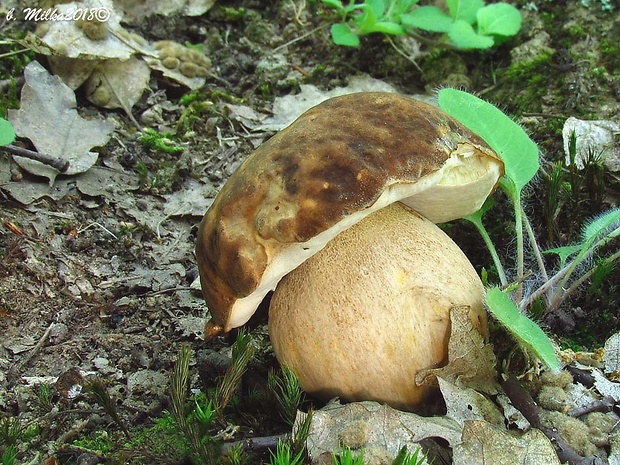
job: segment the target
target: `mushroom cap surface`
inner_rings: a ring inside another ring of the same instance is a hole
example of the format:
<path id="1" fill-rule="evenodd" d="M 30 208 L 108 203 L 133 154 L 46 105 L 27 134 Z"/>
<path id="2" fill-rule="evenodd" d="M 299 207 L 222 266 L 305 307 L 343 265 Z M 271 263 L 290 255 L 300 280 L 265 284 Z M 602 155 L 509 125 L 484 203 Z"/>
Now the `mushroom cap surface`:
<path id="1" fill-rule="evenodd" d="M 228 180 L 206 213 L 199 227 L 196 254 L 203 293 L 212 318 L 205 332 L 228 331 L 247 322 L 267 293 L 274 289 L 282 277 L 320 250 L 335 236 L 372 213 L 396 201 L 403 202 L 433 222 L 445 222 L 475 212 L 494 189 L 503 173 L 503 162 L 481 138 L 436 107 L 397 94 L 376 92 L 362 92 L 329 99 L 305 112 L 297 120 L 256 149 Z"/>
<path id="2" fill-rule="evenodd" d="M 421 370 L 440 367 L 446 364 L 450 334 L 450 310 L 454 307 L 466 308 L 470 320 L 484 337 L 488 336 L 486 312 L 482 304 L 483 286 L 477 273 L 463 252 L 440 228 L 399 201 L 374 213 L 334 238 L 320 251 L 282 279 L 271 299 L 269 311 L 269 334 L 273 349 L 280 363 L 295 372 L 303 390 L 325 400 L 338 397 L 351 401 L 374 400 L 402 409 L 415 409 L 425 398 L 430 386 L 416 386 L 416 374 Z"/>

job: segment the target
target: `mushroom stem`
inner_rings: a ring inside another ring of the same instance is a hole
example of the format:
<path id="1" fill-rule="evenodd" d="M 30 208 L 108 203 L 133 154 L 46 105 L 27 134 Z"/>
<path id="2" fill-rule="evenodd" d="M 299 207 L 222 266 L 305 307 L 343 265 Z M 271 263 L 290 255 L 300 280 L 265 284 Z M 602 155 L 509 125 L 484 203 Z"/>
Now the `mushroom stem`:
<path id="1" fill-rule="evenodd" d="M 441 229 L 399 201 L 372 214 L 334 238 L 320 251 L 282 279 L 272 297 L 269 314 L 269 331 L 274 351 L 280 362 L 295 372 L 303 389 L 325 399 L 337 396 L 350 400 L 374 399 L 402 409 L 415 409 L 430 392 L 429 386 L 416 386 L 414 381 L 417 371 L 444 365 L 447 360 L 447 347 L 450 331 L 450 309 L 456 306 L 468 306 L 470 319 L 483 335 L 487 335 L 486 314 L 482 305 L 483 286 L 476 272 L 461 250 Z"/>

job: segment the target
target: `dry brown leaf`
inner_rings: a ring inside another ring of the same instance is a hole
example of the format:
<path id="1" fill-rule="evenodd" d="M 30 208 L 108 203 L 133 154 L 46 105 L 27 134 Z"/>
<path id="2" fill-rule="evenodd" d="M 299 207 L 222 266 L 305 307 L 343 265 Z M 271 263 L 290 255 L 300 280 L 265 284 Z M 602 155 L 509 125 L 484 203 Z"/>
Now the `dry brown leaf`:
<path id="1" fill-rule="evenodd" d="M 21 43 L 32 50 L 45 55 L 53 55 L 86 60 L 99 60 L 115 58 L 124 60 L 129 58 L 137 52 L 144 53 L 143 45 L 124 29 L 120 24 L 121 17 L 115 10 L 111 0 L 85 0 L 81 2 L 74 2 L 55 6 L 57 14 L 69 14 L 76 11 L 89 11 L 96 12 L 98 21 L 69 20 L 61 21 L 49 21 L 41 25 L 37 30 L 37 35 L 29 33 Z"/>
<path id="2" fill-rule="evenodd" d="M 468 420 L 485 420 L 493 424 L 504 425 L 504 417 L 495 404 L 483 395 L 473 389 L 460 387 L 442 378 L 437 378 L 447 409 L 446 416 L 454 420 L 462 426 Z"/>
<path id="3" fill-rule="evenodd" d="M 93 103 L 98 106 L 109 109 L 121 108 L 130 116 L 131 110 L 147 87 L 150 75 L 150 68 L 144 61 L 134 57 L 126 61 L 114 60 L 107 60 L 100 63 L 95 67 L 86 83 L 85 89 L 87 98 Z"/>
<path id="4" fill-rule="evenodd" d="M 419 447 L 418 442 L 429 437 L 441 437 L 453 446 L 460 441 L 461 427 L 453 420 L 446 417 L 423 417 L 412 413 L 399 411 L 385 405 L 370 401 L 358 402 L 341 405 L 338 401 L 334 401 L 313 413 L 309 434 L 306 444 L 310 458 L 317 457 L 326 452 L 338 452 L 343 446 L 353 449 L 385 450 L 393 459 L 404 445 L 411 453 Z M 298 412 L 293 432 L 303 422 L 307 414 Z"/>
<path id="5" fill-rule="evenodd" d="M 604 354 L 605 372 L 607 373 L 620 372 L 620 332 L 617 332 L 607 339 L 604 349 Z"/>
<path id="6" fill-rule="evenodd" d="M 498 465 L 560 465 L 560 462 L 550 441 L 540 430 L 533 429 L 519 436 L 511 434 L 503 428 L 498 427 L 482 420 L 470 420 L 465 422 L 462 437 L 462 442 L 456 445 L 453 450 L 453 465 L 489 464 Z"/>
<path id="7" fill-rule="evenodd" d="M 17 135 L 29 138 L 39 152 L 68 161 L 70 165 L 66 173 L 70 175 L 86 171 L 97 161 L 98 153 L 89 151 L 92 147 L 106 145 L 114 126 L 111 122 L 99 120 L 86 120 L 79 115 L 76 109 L 75 94 L 56 76 L 52 76 L 38 62 L 33 61 L 25 69 L 25 84 L 22 90 L 20 110 L 8 110 L 8 118 L 13 125 Z M 33 174 L 47 177 L 52 184 L 59 172 L 54 168 L 34 160 L 14 156 L 15 161 L 24 169 Z"/>
<path id="8" fill-rule="evenodd" d="M 435 379 L 440 377 L 453 383 L 491 394 L 497 393 L 497 383 L 496 358 L 491 345 L 485 343 L 481 335 L 473 325 L 468 316 L 468 308 L 455 307 L 450 311 L 451 325 L 451 334 L 448 345 L 448 365 L 437 369 L 422 370 L 418 373 L 415 380 L 418 385 L 428 383 L 435 383 Z"/>

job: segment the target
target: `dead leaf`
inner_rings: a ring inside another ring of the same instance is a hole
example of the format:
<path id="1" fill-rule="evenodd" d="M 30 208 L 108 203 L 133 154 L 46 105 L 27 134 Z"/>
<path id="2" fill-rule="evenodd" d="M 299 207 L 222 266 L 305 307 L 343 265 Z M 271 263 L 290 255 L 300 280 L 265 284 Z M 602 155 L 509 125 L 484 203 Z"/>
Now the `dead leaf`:
<path id="1" fill-rule="evenodd" d="M 198 50 L 189 48 L 181 44 L 169 40 L 165 40 L 154 43 L 153 46 L 156 51 L 156 55 L 146 56 L 144 58 L 151 68 L 161 72 L 164 76 L 193 90 L 200 88 L 205 84 L 207 75 L 209 75 L 212 64 L 208 57 Z"/>
<path id="2" fill-rule="evenodd" d="M 85 85 L 86 96 L 91 102 L 98 106 L 109 109 L 122 108 L 128 115 L 132 115 L 131 110 L 147 87 L 150 75 L 150 67 L 142 60 L 135 57 L 125 61 L 115 60 L 107 60 L 100 63 L 95 67 Z"/>
<path id="3" fill-rule="evenodd" d="M 73 90 L 78 88 L 87 80 L 98 63 L 98 61 L 92 60 L 86 60 L 76 59 L 59 56 L 49 56 L 48 61 L 51 70 L 53 74 L 59 76 L 65 84 Z"/>
<path id="4" fill-rule="evenodd" d="M 620 372 L 620 331 L 608 338 L 605 344 L 604 349 L 604 356 L 605 372 L 607 373 Z"/>
<path id="5" fill-rule="evenodd" d="M 20 43 L 38 53 L 87 60 L 99 60 L 115 58 L 123 60 L 128 59 L 137 52 L 143 53 L 148 52 L 148 48 L 144 48 L 140 40 L 122 28 L 120 24 L 121 17 L 115 10 L 111 0 L 85 0 L 81 2 L 75 2 L 58 5 L 54 8 L 60 15 L 81 10 L 90 9 L 97 12 L 101 21 L 76 21 L 72 20 L 58 21 L 50 21 L 43 23 L 37 30 L 37 34 L 29 33 Z"/>
<path id="6" fill-rule="evenodd" d="M 491 345 L 485 343 L 482 337 L 471 321 L 468 316 L 468 307 L 455 307 L 450 311 L 451 325 L 451 334 L 448 345 L 448 365 L 437 369 L 422 370 L 416 376 L 416 384 L 434 383 L 434 378 L 442 378 L 450 381 L 455 384 L 469 387 L 475 390 L 493 394 L 497 393 L 497 383 L 496 358 Z"/>
<path id="7" fill-rule="evenodd" d="M 454 420 L 462 426 L 469 420 L 484 420 L 493 424 L 500 425 L 504 425 L 504 417 L 495 404 L 483 395 L 473 389 L 460 387 L 442 378 L 437 378 L 447 409 L 446 416 Z"/>
<path id="8" fill-rule="evenodd" d="M 8 118 L 12 123 L 18 136 L 30 138 L 39 152 L 69 161 L 70 165 L 65 174 L 74 174 L 86 171 L 97 161 L 98 153 L 89 151 L 92 147 L 106 145 L 114 126 L 111 122 L 96 120 L 86 120 L 79 115 L 76 109 L 75 94 L 56 76 L 52 76 L 38 62 L 33 61 L 25 69 L 25 84 L 22 90 L 20 110 L 8 110 Z M 25 170 L 36 175 L 47 177 L 51 185 L 59 173 L 56 169 L 33 160 L 14 156 L 15 161 Z"/>
<path id="9" fill-rule="evenodd" d="M 310 458 L 317 457 L 324 453 L 338 452 L 342 446 L 358 449 L 362 447 L 366 449 L 371 448 L 387 451 L 392 458 L 396 457 L 400 449 L 405 445 L 409 451 L 414 451 L 419 447 L 418 442 L 428 437 L 440 437 L 445 439 L 452 445 L 459 442 L 461 433 L 459 425 L 452 419 L 445 417 L 423 417 L 412 413 L 399 411 L 385 405 L 369 401 L 350 403 L 342 406 L 337 400 L 314 412 L 306 444 Z M 293 431 L 303 422 L 307 414 L 298 412 Z"/>
<path id="10" fill-rule="evenodd" d="M 560 465 L 560 462 L 550 441 L 540 430 L 532 429 L 520 436 L 516 436 L 503 429 L 482 420 L 470 420 L 465 422 L 462 437 L 462 442 L 456 445 L 453 450 L 453 465 L 489 464 L 500 465 Z"/>

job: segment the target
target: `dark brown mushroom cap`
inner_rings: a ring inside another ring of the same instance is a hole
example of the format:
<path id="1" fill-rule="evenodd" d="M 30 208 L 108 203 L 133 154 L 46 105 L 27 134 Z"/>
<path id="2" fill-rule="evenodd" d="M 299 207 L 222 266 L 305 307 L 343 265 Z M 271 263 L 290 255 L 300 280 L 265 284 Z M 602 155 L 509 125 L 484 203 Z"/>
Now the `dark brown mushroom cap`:
<path id="1" fill-rule="evenodd" d="M 494 189 L 503 172 L 503 163 L 481 138 L 435 107 L 397 94 L 372 92 L 351 94 L 330 99 L 312 108 L 253 152 L 229 179 L 205 215 L 200 225 L 196 248 L 196 254 L 204 297 L 213 318 L 207 330 L 228 330 L 246 323 L 267 292 L 274 289 L 281 278 L 319 250 L 334 236 L 374 211 L 396 201 L 401 201 L 434 222 L 448 221 L 475 212 Z"/>

